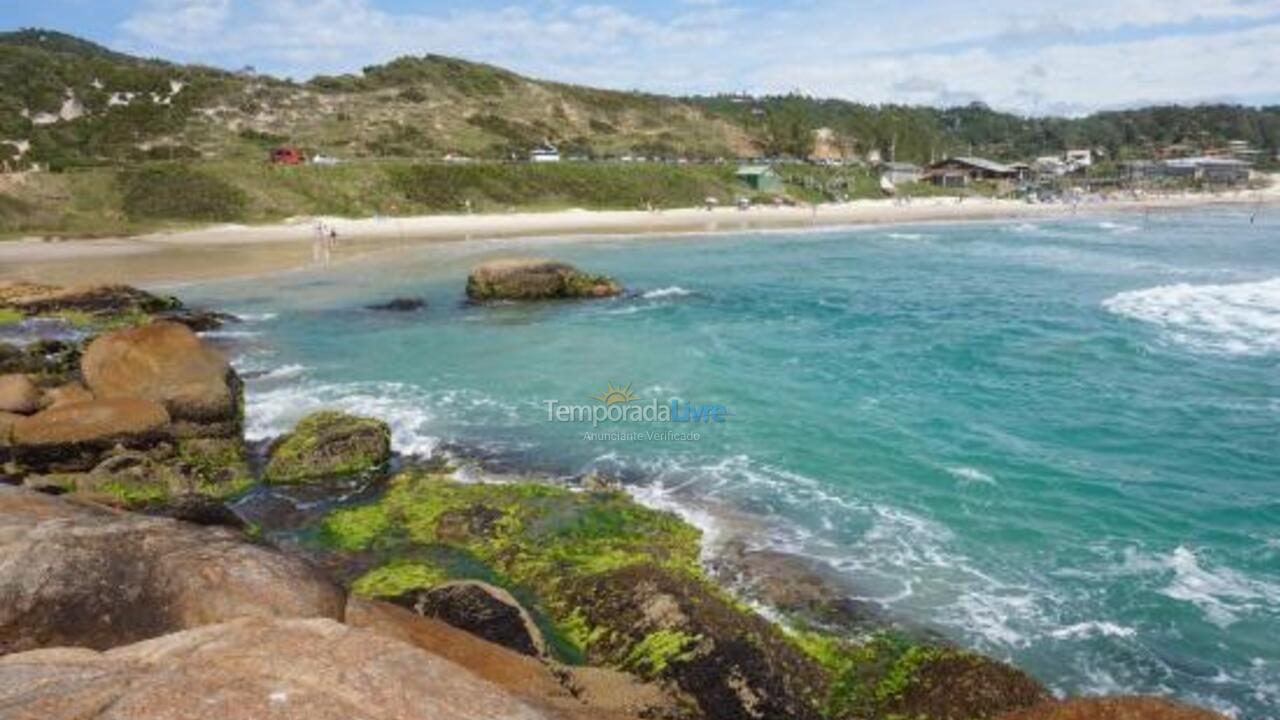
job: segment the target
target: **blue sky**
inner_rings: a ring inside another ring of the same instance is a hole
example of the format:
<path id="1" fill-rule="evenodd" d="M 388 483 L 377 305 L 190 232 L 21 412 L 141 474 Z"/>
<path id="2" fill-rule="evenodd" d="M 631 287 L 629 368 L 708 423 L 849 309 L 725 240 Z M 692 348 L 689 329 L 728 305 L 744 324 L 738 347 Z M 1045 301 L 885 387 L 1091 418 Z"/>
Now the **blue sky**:
<path id="1" fill-rule="evenodd" d="M 979 3 L 950 0 L 593 0 L 473 1 L 344 0 L 2 0 L 0 27 L 42 26 L 75 33 L 120 50 L 234 68 L 248 66 L 301 79 L 317 73 L 347 72 L 403 54 L 441 53 L 495 63 L 530 75 L 606 87 L 681 93 L 727 91 L 800 92 L 872 102 L 955 104 L 980 100 L 1000 108 L 1035 114 L 1067 114 L 1161 102 L 1229 101 L 1280 104 L 1280 0 L 984 0 Z"/>

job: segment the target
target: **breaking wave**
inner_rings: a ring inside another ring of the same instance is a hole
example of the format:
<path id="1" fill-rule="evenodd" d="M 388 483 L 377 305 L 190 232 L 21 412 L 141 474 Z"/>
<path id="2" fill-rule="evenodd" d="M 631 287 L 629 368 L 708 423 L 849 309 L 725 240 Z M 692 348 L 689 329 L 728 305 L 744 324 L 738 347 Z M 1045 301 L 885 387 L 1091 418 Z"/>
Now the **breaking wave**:
<path id="1" fill-rule="evenodd" d="M 1196 285 L 1182 283 L 1120 293 L 1104 301 L 1103 305 L 1108 311 L 1158 326 L 1172 339 L 1195 350 L 1240 355 L 1256 355 L 1280 352 L 1280 277 L 1264 281 L 1232 284 Z"/>

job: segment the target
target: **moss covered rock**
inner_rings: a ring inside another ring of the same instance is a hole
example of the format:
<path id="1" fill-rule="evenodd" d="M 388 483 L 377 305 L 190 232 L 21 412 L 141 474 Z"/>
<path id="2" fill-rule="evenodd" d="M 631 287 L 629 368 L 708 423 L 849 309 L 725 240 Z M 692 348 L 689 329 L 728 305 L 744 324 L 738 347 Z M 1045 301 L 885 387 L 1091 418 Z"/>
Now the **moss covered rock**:
<path id="1" fill-rule="evenodd" d="M 381 560 L 354 580 L 355 591 L 403 591 L 417 581 L 424 587 L 439 586 L 442 579 L 477 578 L 505 587 L 543 622 L 550 643 L 564 658 L 620 668 L 649 679 L 674 682 L 697 702 L 706 718 L 780 717 L 814 718 L 825 694 L 825 675 L 821 666 L 767 620 L 735 604 L 703 577 L 699 564 L 700 532 L 674 515 L 646 508 L 620 492 L 581 492 L 534 482 L 502 484 L 459 483 L 437 474 L 410 471 L 393 478 L 385 495 L 376 502 L 335 512 L 325 519 L 321 535 L 332 548 Z"/>
<path id="2" fill-rule="evenodd" d="M 820 634 L 800 633 L 797 642 L 826 668 L 832 680 L 824 706 L 824 715 L 839 718 L 896 717 L 941 720 L 976 720 L 996 717 L 1008 712 L 1037 705 L 1051 697 L 1041 684 L 1016 668 L 969 651 L 920 643 L 893 632 L 883 632 L 866 641 L 855 643 L 849 640 Z"/>
<path id="3" fill-rule="evenodd" d="M 283 437 L 272 446 L 264 475 L 265 481 L 273 483 L 297 483 L 362 474 L 379 469 L 391 458 L 390 427 L 381 420 L 360 417 L 334 411 L 322 411 L 303 418 L 291 433 Z"/>
<path id="4" fill-rule="evenodd" d="M 610 297 L 621 293 L 621 286 L 610 277 L 583 272 L 569 264 L 542 259 L 504 259 L 484 263 L 474 268 L 469 275 L 466 290 L 468 298 L 474 301 L 507 300 L 539 300 L 573 298 Z"/>

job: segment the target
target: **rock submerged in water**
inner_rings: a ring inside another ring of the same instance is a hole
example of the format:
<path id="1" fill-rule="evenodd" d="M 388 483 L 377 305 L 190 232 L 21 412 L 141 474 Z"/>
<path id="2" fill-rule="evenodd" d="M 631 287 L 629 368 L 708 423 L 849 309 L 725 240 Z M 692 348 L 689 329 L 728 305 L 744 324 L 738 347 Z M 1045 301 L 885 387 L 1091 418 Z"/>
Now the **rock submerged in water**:
<path id="1" fill-rule="evenodd" d="M 504 259 L 487 262 L 473 268 L 468 278 L 466 289 L 467 297 L 473 301 L 512 300 L 536 300 L 613 297 L 621 293 L 621 286 L 609 276 L 586 273 L 566 263 L 543 259 Z"/>
<path id="2" fill-rule="evenodd" d="M 380 420 L 355 416 L 335 411 L 322 411 L 303 418 L 292 431 L 275 442 L 269 451 L 269 458 L 262 478 L 267 482 L 279 484 L 301 483 L 362 474 L 382 468 L 391 458 L 391 433 L 388 425 Z"/>
<path id="3" fill-rule="evenodd" d="M 400 298 L 395 298 L 387 302 L 369 305 L 368 309 L 377 311 L 400 312 L 413 312 L 427 308 L 427 303 L 425 299 L 417 297 L 402 297 Z"/>

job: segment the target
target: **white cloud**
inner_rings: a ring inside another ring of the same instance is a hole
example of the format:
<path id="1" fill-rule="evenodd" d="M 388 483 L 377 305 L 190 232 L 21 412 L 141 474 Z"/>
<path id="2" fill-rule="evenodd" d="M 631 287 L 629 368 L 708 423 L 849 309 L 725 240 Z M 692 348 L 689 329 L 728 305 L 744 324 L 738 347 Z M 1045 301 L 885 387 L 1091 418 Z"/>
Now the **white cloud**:
<path id="1" fill-rule="evenodd" d="M 378 9 L 370 0 L 149 0 L 120 28 L 133 49 L 232 66 L 248 64 L 302 78 L 318 72 L 345 72 L 403 54 L 442 53 L 491 62 L 533 75 L 609 87 L 678 92 L 736 90 L 786 91 L 794 89 L 873 102 L 964 102 L 979 98 L 996 106 L 1024 110 L 1076 110 L 1147 101 L 1195 100 L 1210 97 L 1279 97 L 1280 0 L 1078 0 L 1068 8 L 1055 1 L 987 0 L 978 12 L 972 4 L 938 0 L 908 4 L 889 0 L 780 0 L 764 9 L 747 9 L 730 0 L 685 0 L 637 12 L 603 1 L 535 0 L 491 10 L 468 7 L 397 14 Z"/>

